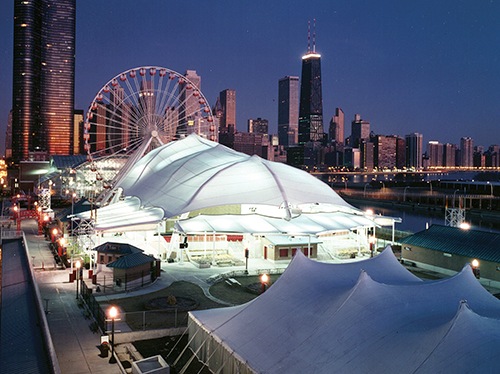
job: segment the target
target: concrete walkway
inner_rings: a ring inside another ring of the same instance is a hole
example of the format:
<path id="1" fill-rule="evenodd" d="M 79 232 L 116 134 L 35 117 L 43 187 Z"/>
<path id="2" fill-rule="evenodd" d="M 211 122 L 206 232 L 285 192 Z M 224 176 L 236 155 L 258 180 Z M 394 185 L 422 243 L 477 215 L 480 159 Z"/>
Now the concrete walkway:
<path id="1" fill-rule="evenodd" d="M 22 229 L 25 233 L 27 244 L 41 296 L 43 305 L 46 311 L 46 316 L 60 369 L 62 374 L 78 374 L 90 373 L 94 374 L 115 373 L 122 373 L 118 364 L 109 364 L 109 358 L 100 357 L 101 334 L 93 332 L 90 327 L 92 320 L 85 317 L 83 308 L 79 306 L 76 296 L 76 282 L 69 283 L 69 270 L 53 270 L 57 268 L 48 243 L 43 236 L 38 236 L 38 228 L 35 221 L 22 221 Z"/>
<path id="2" fill-rule="evenodd" d="M 100 357 L 100 333 L 94 333 L 90 327 L 92 320 L 85 317 L 83 308 L 79 306 L 76 297 L 76 283 L 69 283 L 69 272 L 58 270 L 53 271 L 36 271 L 36 277 L 43 302 L 50 331 L 61 373 L 122 373 L 117 364 L 109 364 L 109 358 Z"/>

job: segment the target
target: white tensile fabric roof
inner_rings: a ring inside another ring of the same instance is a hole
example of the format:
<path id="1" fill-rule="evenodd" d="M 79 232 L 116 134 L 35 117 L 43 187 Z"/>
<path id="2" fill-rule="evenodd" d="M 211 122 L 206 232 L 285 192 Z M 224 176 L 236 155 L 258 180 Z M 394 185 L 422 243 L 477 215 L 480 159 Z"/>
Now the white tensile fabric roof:
<path id="1" fill-rule="evenodd" d="M 320 213 L 302 214 L 289 220 L 285 220 L 280 218 L 270 217 L 255 214 L 233 215 L 202 215 L 176 222 L 175 229 L 180 232 L 189 233 L 217 232 L 234 233 L 247 233 L 264 235 L 269 234 L 279 234 L 284 233 L 298 235 L 315 235 L 330 232 L 336 232 L 352 230 L 360 227 L 375 226 L 374 221 L 362 215 L 349 214 L 342 212 L 335 212 L 331 213 Z"/>
<path id="2" fill-rule="evenodd" d="M 365 261 L 337 264 L 328 264 L 312 261 L 298 251 L 285 272 L 265 293 L 248 303 L 234 307 L 190 312 L 189 330 L 192 349 L 205 361 L 209 360 L 212 371 L 216 371 L 224 364 L 220 373 L 267 373 L 271 374 L 292 373 L 439 373 L 497 373 L 500 354 L 500 301 L 487 292 L 475 278 L 468 263 L 456 276 L 436 281 L 421 281 L 400 265 L 389 247 L 379 255 Z"/>
<path id="3" fill-rule="evenodd" d="M 110 232 L 121 231 L 125 229 L 136 231 L 147 230 L 155 230 L 158 224 L 163 218 L 163 210 L 160 208 L 143 208 L 138 197 L 127 197 L 123 200 L 98 209 L 95 221 L 94 230 L 104 232 Z M 81 219 L 89 219 L 91 215 L 91 210 L 74 215 Z"/>
<path id="4" fill-rule="evenodd" d="M 164 210 L 166 219 L 183 213 L 216 206 L 239 204 L 263 204 L 284 207 L 286 211 L 290 206 L 297 207 L 303 204 L 317 203 L 334 204 L 339 210 L 360 212 L 341 198 L 328 185 L 306 172 L 282 163 L 268 161 L 256 156 L 250 156 L 230 149 L 222 145 L 192 134 L 184 139 L 171 142 L 148 153 L 135 164 L 123 177 L 115 187 L 122 188 L 125 195 L 139 197 L 143 206 L 160 207 Z"/>

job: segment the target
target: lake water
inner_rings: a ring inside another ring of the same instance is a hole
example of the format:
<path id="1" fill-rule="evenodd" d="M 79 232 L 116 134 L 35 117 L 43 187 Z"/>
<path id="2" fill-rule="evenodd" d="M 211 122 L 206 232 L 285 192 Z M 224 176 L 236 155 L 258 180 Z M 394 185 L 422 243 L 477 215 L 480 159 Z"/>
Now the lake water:
<path id="1" fill-rule="evenodd" d="M 402 219 L 402 223 L 395 223 L 395 230 L 418 232 L 426 229 L 426 225 L 430 226 L 433 224 L 445 225 L 445 218 L 444 213 L 431 211 L 421 211 L 399 210 L 393 209 L 367 204 L 352 204 L 360 209 L 365 210 L 369 209 L 373 210 L 374 214 L 380 214 L 384 216 L 395 217 L 399 217 Z M 472 229 L 498 233 L 500 233 L 500 227 L 484 220 L 470 220 L 470 218 L 466 216 L 466 222 L 470 224 Z"/>

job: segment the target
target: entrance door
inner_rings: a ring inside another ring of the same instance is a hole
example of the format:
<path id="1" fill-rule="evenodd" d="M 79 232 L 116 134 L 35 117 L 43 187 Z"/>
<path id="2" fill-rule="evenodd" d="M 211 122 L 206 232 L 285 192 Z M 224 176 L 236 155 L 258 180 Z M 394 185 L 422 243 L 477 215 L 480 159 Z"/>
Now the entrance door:
<path id="1" fill-rule="evenodd" d="M 267 259 L 267 246 L 264 246 L 264 259 L 268 260 Z"/>

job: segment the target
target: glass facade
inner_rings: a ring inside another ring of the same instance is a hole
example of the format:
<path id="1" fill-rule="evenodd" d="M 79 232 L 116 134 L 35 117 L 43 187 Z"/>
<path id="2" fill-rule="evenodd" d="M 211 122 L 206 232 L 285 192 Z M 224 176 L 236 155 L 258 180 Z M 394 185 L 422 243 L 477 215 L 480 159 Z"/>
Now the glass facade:
<path id="1" fill-rule="evenodd" d="M 310 141 L 323 141 L 324 134 L 323 125 L 322 95 L 321 78 L 321 55 L 314 53 L 308 53 L 302 57 L 302 71 L 300 93 L 299 120 L 299 132 L 298 139 L 299 145 L 303 145 Z"/>
<path id="2" fill-rule="evenodd" d="M 296 145 L 298 141 L 297 137 L 298 135 L 299 84 L 299 77 L 287 76 L 279 80 L 278 103 L 278 126 L 279 144 L 287 147 Z"/>
<path id="3" fill-rule="evenodd" d="M 76 0 L 33 0 L 25 1 L 15 0 L 14 13 L 14 53 L 13 76 L 13 137 L 12 141 L 13 157 L 15 161 L 27 160 L 31 151 L 45 152 L 49 155 L 54 154 L 73 154 L 74 73 L 75 69 L 75 26 Z"/>
<path id="4" fill-rule="evenodd" d="M 12 139 L 12 155 L 15 161 L 28 159 L 28 151 L 41 146 L 40 121 L 41 89 L 41 34 L 42 24 L 40 16 L 42 7 L 42 0 L 34 1 L 15 1 L 14 12 L 14 39 L 13 62 Z"/>

